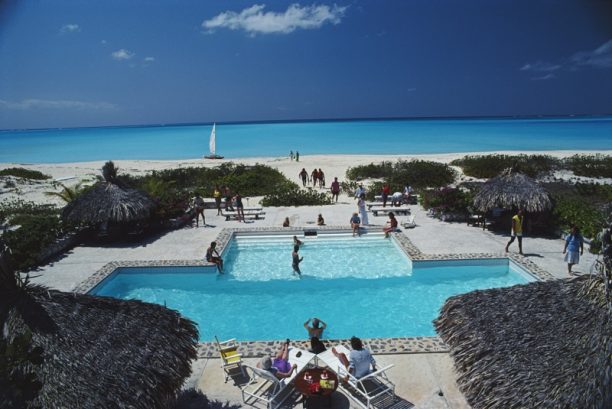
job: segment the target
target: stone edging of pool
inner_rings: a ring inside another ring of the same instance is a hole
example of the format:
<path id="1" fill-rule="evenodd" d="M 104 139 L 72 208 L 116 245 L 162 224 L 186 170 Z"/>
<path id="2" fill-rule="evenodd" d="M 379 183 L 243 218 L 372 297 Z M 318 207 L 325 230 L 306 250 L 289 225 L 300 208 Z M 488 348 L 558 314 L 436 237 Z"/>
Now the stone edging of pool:
<path id="1" fill-rule="evenodd" d="M 483 253 L 437 254 L 426 254 L 421 252 L 406 235 L 396 231 L 393 236 L 399 246 L 416 265 L 420 262 L 435 261 L 498 259 L 508 258 L 541 281 L 547 281 L 556 279 L 550 274 L 525 257 L 517 254 Z M 448 352 L 448 348 L 438 336 L 432 337 L 409 337 L 364 339 L 366 344 L 374 354 L 435 353 Z M 200 266 L 215 266 L 201 259 L 199 260 L 159 260 L 137 261 L 117 261 L 106 264 L 99 270 L 76 287 L 72 292 L 79 293 L 87 293 L 114 272 L 117 268 L 126 267 Z M 221 255 L 235 234 L 267 233 L 272 234 L 296 234 L 314 230 L 327 233 L 352 233 L 344 226 L 314 226 L 312 227 L 292 227 L 280 229 L 276 227 L 238 228 L 224 228 L 218 235 L 216 239 L 218 251 Z M 279 348 L 283 341 L 241 341 L 240 350 L 244 357 L 256 357 L 276 352 Z M 198 357 L 218 357 L 218 353 L 214 342 L 200 342 L 198 350 Z M 326 346 L 331 347 L 339 343 L 348 345 L 350 340 L 324 340 Z M 309 348 L 309 341 L 295 341 L 292 345 L 304 348 Z M 383 228 L 376 227 L 367 229 L 372 232 L 380 232 Z"/>

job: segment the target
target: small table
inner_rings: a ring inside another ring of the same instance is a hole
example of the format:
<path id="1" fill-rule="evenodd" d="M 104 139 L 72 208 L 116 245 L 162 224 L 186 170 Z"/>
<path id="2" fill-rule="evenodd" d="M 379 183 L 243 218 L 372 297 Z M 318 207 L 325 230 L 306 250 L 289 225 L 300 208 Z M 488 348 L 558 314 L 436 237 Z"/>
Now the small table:
<path id="1" fill-rule="evenodd" d="M 320 397 L 328 397 L 328 406 L 331 406 L 331 396 L 338 386 L 338 378 L 336 374 L 327 368 L 314 367 L 305 370 L 296 376 L 294 383 L 295 388 L 304 396 L 304 405 L 306 405 L 311 398 Z"/>

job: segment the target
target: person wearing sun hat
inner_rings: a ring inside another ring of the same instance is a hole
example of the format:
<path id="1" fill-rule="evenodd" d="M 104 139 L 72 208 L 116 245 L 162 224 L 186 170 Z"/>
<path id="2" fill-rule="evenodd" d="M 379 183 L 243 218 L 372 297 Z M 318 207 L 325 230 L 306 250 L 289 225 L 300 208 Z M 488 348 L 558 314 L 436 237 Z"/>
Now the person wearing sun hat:
<path id="1" fill-rule="evenodd" d="M 283 344 L 273 361 L 269 356 L 264 356 L 257 365 L 259 367 L 272 373 L 279 379 L 287 378 L 291 376 L 293 372 L 297 370 L 297 364 L 291 365 L 288 360 L 289 339 Z"/>

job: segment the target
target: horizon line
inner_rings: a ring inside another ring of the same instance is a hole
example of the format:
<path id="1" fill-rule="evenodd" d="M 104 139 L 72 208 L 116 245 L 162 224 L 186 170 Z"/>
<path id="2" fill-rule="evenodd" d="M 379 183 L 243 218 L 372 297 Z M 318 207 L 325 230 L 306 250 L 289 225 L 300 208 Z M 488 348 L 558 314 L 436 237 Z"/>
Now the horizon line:
<path id="1" fill-rule="evenodd" d="M 456 116 L 420 116 L 404 117 L 400 116 L 382 117 L 360 117 L 338 118 L 318 118 L 296 119 L 272 119 L 260 120 L 226 121 L 185 122 L 148 124 L 126 124 L 112 125 L 90 126 L 78 126 L 35 128 L 14 128 L 0 129 L 0 132 L 31 131 L 62 130 L 106 128 L 131 128 L 189 126 L 197 126 L 218 124 L 223 125 L 260 124 L 289 123 L 334 122 L 382 121 L 405 120 L 455 120 L 488 119 L 492 120 L 499 119 L 564 119 L 573 118 L 577 119 L 590 118 L 603 118 L 612 116 L 612 112 L 602 114 L 549 114 L 511 115 Z"/>

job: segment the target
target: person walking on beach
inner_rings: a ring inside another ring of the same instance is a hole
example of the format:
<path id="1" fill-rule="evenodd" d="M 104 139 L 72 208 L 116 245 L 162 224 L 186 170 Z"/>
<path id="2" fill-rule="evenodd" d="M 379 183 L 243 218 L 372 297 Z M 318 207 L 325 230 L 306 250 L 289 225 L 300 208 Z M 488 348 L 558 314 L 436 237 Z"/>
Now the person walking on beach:
<path id="1" fill-rule="evenodd" d="M 299 162 L 299 156 L 300 156 L 298 151 L 296 151 L 295 156 L 296 162 Z"/>
<path id="2" fill-rule="evenodd" d="M 573 225 L 570 234 L 566 237 L 565 242 L 563 253 L 565 256 L 564 260 L 568 265 L 568 274 L 572 276 L 572 266 L 579 263 L 579 259 L 583 252 L 583 244 L 584 240 L 577 226 Z"/>
<path id="3" fill-rule="evenodd" d="M 200 196 L 199 192 L 195 192 L 195 196 L 192 200 L 192 206 L 195 210 L 196 216 L 195 214 L 196 222 L 196 227 L 199 227 L 199 217 L 201 214 L 203 222 L 203 226 L 206 227 L 206 225 L 204 213 L 204 207 L 205 203 L 203 198 Z"/>
<path id="4" fill-rule="evenodd" d="M 298 274 L 301 278 L 301 272 L 299 266 L 299 264 L 303 261 L 303 257 L 299 257 L 299 245 L 294 245 L 292 255 L 292 267 L 294 272 Z"/>
<path id="5" fill-rule="evenodd" d="M 301 178 L 303 185 L 303 187 L 306 187 L 306 184 L 308 176 L 308 172 L 307 172 L 304 167 L 301 172 L 300 172 L 298 176 Z"/>
<path id="6" fill-rule="evenodd" d="M 316 187 L 317 182 L 319 177 L 318 170 L 315 168 L 311 173 L 312 180 L 313 186 L 314 187 Z"/>
<path id="7" fill-rule="evenodd" d="M 339 194 L 340 192 L 340 185 L 337 177 L 334 177 L 334 181 L 331 184 L 332 201 L 335 197 L 335 203 L 337 203 Z"/>
<path id="8" fill-rule="evenodd" d="M 290 160 L 293 161 L 294 157 L 293 151 L 291 149 L 290 151 Z"/>
<path id="9" fill-rule="evenodd" d="M 219 185 L 216 185 L 213 192 L 213 198 L 214 196 L 215 203 L 217 210 L 217 215 L 220 215 L 221 213 L 221 197 L 222 193 L 220 187 L 219 189 Z"/>
<path id="10" fill-rule="evenodd" d="M 512 220 L 511 235 L 511 239 L 507 244 L 505 248 L 505 252 L 509 252 L 509 247 L 514 241 L 516 239 L 518 240 L 519 254 L 523 255 L 522 246 L 522 235 L 523 219 L 524 219 L 523 215 L 524 213 L 522 209 L 519 209 L 516 215 L 513 216 Z"/>
<path id="11" fill-rule="evenodd" d="M 364 226 L 369 225 L 369 223 L 366 206 L 365 194 L 362 194 L 359 199 L 357 203 L 358 208 L 361 219 L 361 221 Z"/>
<path id="12" fill-rule="evenodd" d="M 217 267 L 219 273 L 223 273 L 223 261 L 216 249 L 216 243 L 214 240 L 210 245 L 206 252 L 206 256 L 205 257 L 207 262 L 214 263 Z"/>
<path id="13" fill-rule="evenodd" d="M 325 176 L 321 168 L 319 168 L 318 173 L 319 182 L 319 186 L 320 188 L 324 188 L 325 186 Z"/>

